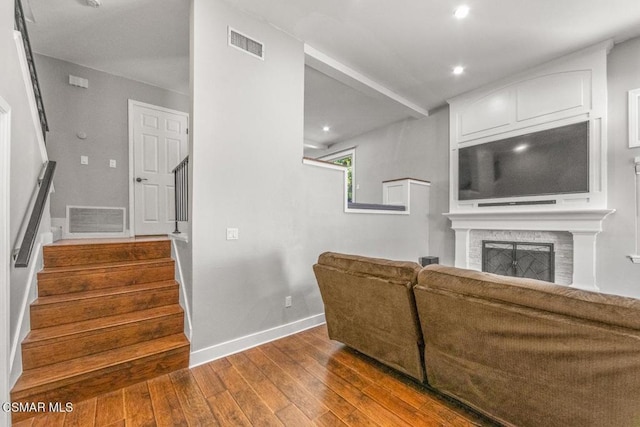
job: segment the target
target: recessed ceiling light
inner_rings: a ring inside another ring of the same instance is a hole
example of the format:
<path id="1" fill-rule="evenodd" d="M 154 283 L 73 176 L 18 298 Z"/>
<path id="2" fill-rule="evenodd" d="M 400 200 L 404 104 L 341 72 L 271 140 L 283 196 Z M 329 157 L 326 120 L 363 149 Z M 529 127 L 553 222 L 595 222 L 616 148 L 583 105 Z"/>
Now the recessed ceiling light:
<path id="1" fill-rule="evenodd" d="M 455 66 L 452 71 L 454 75 L 459 75 L 463 73 L 464 71 L 464 67 L 462 66 Z"/>
<path id="2" fill-rule="evenodd" d="M 87 5 L 92 7 L 97 8 L 101 6 L 102 4 L 102 0 L 86 0 Z"/>
<path id="3" fill-rule="evenodd" d="M 328 132 L 330 131 L 330 127 L 326 125 L 325 126 L 324 125 L 322 129 L 324 132 Z"/>
<path id="4" fill-rule="evenodd" d="M 455 9 L 454 14 L 454 16 L 458 19 L 462 19 L 466 17 L 469 13 L 470 9 L 467 5 L 462 5 Z"/>
<path id="5" fill-rule="evenodd" d="M 530 146 L 527 144 L 521 144 L 517 146 L 513 149 L 513 151 L 518 152 L 522 152 L 526 150 Z"/>

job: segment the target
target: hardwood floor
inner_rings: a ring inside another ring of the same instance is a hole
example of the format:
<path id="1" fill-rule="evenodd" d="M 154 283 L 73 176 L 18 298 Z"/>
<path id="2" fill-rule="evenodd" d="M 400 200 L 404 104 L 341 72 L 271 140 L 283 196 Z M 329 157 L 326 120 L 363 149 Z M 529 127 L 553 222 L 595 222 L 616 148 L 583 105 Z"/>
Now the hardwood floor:
<path id="1" fill-rule="evenodd" d="M 96 426 L 297 426 L 494 426 L 490 421 L 428 390 L 420 385 L 363 355 L 328 339 L 325 326 L 320 326 L 295 335 L 190 369 L 184 369 L 78 403 L 72 412 L 44 414 L 13 425 L 17 427 Z"/>

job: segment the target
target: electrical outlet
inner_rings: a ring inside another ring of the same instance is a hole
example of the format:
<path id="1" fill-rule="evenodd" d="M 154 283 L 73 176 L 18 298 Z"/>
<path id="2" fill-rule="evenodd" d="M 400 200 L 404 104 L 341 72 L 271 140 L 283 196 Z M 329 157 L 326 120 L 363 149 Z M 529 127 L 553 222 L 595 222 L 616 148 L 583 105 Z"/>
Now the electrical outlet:
<path id="1" fill-rule="evenodd" d="M 239 238 L 239 232 L 238 228 L 227 228 L 226 231 L 227 240 L 238 240 Z"/>
<path id="2" fill-rule="evenodd" d="M 88 165 L 88 156 L 81 156 L 81 164 L 84 165 Z"/>
<path id="3" fill-rule="evenodd" d="M 292 306 L 292 297 L 290 296 L 286 296 L 285 299 L 285 307 L 288 308 Z"/>
<path id="4" fill-rule="evenodd" d="M 109 167 L 112 168 L 116 168 L 116 160 L 112 159 L 110 159 L 109 163 Z"/>

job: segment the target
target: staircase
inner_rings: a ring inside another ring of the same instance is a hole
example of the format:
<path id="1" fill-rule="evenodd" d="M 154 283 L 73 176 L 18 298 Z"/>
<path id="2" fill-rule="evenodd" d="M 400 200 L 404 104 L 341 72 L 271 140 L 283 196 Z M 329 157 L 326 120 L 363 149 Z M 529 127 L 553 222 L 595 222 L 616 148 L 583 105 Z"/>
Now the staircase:
<path id="1" fill-rule="evenodd" d="M 64 241 L 44 247 L 44 268 L 38 275 L 38 297 L 30 306 L 31 331 L 22 343 L 23 373 L 12 390 L 11 397 L 13 402 L 63 402 L 76 402 L 189 366 L 189 342 L 183 333 L 184 315 L 179 303 L 178 285 L 175 281 L 174 262 L 171 258 L 170 240 L 163 238 L 107 240 L 105 241 Z M 13 415 L 14 422 L 36 414 L 17 413 Z"/>

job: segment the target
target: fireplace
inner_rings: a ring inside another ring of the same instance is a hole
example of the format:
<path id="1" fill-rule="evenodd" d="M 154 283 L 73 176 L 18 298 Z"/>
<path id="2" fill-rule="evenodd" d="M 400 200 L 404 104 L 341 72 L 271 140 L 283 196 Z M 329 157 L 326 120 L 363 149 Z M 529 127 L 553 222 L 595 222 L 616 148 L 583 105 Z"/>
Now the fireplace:
<path id="1" fill-rule="evenodd" d="M 492 241 L 482 240 L 482 271 L 508 276 L 529 278 L 551 282 L 554 282 L 555 278 L 554 245 L 551 243 L 547 243 Z"/>
<path id="2" fill-rule="evenodd" d="M 555 255 L 555 283 L 565 284 L 584 289 L 597 291 L 596 276 L 596 237 L 602 230 L 602 221 L 615 211 L 607 209 L 569 210 L 547 210 L 531 207 L 526 210 L 514 208 L 510 210 L 473 210 L 465 212 L 452 212 L 445 214 L 452 222 L 452 227 L 455 232 L 455 267 L 481 270 L 481 240 L 532 241 L 537 243 L 550 242 L 554 243 Z M 552 233 L 564 242 L 560 245 L 553 239 L 546 238 L 545 233 Z M 474 244 L 480 233 L 494 233 L 491 237 L 481 236 L 479 244 Z M 495 233 L 508 233 L 510 237 L 496 237 Z"/>
<path id="3" fill-rule="evenodd" d="M 510 276 L 534 278 L 564 285 L 572 285 L 573 277 L 573 239 L 571 233 L 558 231 L 553 232 L 524 230 L 471 230 L 469 241 L 469 268 Z M 492 259 L 493 266 L 486 267 L 486 243 L 491 243 L 490 257 L 495 257 L 499 248 L 504 248 L 506 252 L 498 258 Z M 522 250 L 537 251 L 533 255 Z M 533 261 L 530 257 L 534 257 L 537 261 L 531 265 Z M 516 260 L 515 271 L 513 264 Z"/>

